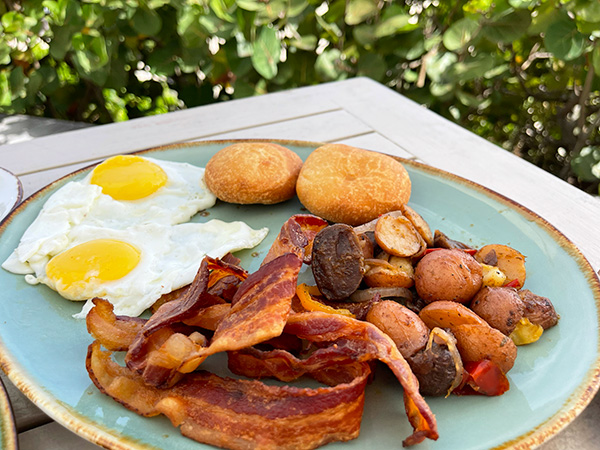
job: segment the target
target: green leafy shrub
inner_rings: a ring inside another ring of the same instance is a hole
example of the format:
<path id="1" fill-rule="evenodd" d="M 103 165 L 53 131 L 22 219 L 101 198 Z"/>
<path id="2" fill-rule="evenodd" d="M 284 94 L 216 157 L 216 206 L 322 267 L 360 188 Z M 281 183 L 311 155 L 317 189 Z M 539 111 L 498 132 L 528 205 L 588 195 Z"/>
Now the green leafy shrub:
<path id="1" fill-rule="evenodd" d="M 0 113 L 21 113 L 97 123 L 106 123 L 247 96 L 357 76 L 367 76 L 381 82 L 489 140 L 588 191 L 597 193 L 600 176 L 600 45 L 600 3 L 596 0 L 485 0 L 454 1 L 434 0 L 396 2 L 384 0 L 99 0 L 54 0 L 6 1 L 0 4 Z"/>

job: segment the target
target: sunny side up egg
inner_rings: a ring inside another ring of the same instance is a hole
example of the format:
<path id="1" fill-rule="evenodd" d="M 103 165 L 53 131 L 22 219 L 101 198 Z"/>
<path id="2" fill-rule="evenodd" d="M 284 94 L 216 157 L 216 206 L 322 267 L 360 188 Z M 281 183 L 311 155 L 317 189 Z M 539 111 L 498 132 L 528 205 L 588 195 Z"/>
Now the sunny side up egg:
<path id="1" fill-rule="evenodd" d="M 204 223 L 185 223 L 199 211 L 213 206 L 217 199 L 204 184 L 204 169 L 185 163 L 178 163 L 131 155 L 121 155 L 107 160 L 99 165 L 82 180 L 70 182 L 59 189 L 47 200 L 38 216 L 25 232 L 18 246 L 1 266 L 8 271 L 24 275 L 29 284 L 44 283 L 69 300 L 87 300 L 101 296 L 114 304 L 116 313 L 137 316 L 164 294 L 191 283 L 204 256 L 221 257 L 227 253 L 256 246 L 264 239 L 269 229 L 253 230 L 242 222 L 227 223 L 215 220 Z M 89 300 L 78 317 L 84 317 L 92 306 Z"/>

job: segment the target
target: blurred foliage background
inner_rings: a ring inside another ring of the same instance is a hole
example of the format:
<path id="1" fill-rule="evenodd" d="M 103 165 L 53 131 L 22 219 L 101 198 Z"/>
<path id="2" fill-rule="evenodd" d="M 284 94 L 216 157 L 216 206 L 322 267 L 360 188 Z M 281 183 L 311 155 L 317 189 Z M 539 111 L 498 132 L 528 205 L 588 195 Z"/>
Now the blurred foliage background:
<path id="1" fill-rule="evenodd" d="M 598 194 L 600 172 L 600 0 L 408 0 L 402 1 L 374 0 L 42 0 L 0 1 L 0 113 L 19 113 L 100 124 L 356 76 L 370 77 L 546 170 L 591 193 Z"/>

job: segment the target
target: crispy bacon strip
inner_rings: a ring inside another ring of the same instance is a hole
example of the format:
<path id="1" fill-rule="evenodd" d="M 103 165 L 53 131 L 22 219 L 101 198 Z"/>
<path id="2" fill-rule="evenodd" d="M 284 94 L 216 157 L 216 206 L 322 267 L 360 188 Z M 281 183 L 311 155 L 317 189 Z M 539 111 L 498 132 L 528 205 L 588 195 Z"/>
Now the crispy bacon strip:
<path id="1" fill-rule="evenodd" d="M 262 264 L 265 264 L 286 253 L 293 253 L 299 256 L 306 264 L 310 264 L 312 256 L 312 245 L 315 235 L 329 223 L 323 219 L 313 215 L 307 214 L 299 214 L 293 216 L 285 222 L 265 258 Z"/>
<path id="2" fill-rule="evenodd" d="M 241 285 L 232 301 L 231 309 L 219 324 L 209 346 L 205 349 L 200 349 L 199 354 L 203 356 L 225 351 L 236 350 L 249 347 L 280 335 L 284 328 L 291 309 L 291 300 L 295 293 L 297 278 L 302 262 L 295 254 L 288 253 L 271 261 L 249 276 L 245 282 Z M 197 356 L 191 355 L 190 360 Z"/>
<path id="3" fill-rule="evenodd" d="M 125 360 L 128 367 L 143 376 L 146 382 L 154 386 L 166 387 L 172 385 L 179 377 L 176 373 L 187 373 L 196 369 L 209 355 L 228 350 L 236 350 L 254 345 L 280 335 L 284 327 L 291 308 L 291 300 L 294 294 L 298 275 L 302 262 L 297 255 L 288 253 L 273 260 L 248 277 L 237 290 L 230 308 L 216 326 L 215 332 L 209 346 L 200 345 L 173 332 L 170 337 L 157 346 L 153 344 L 153 334 L 162 329 L 172 327 L 178 320 L 193 324 L 193 319 L 202 314 L 201 306 L 216 306 L 208 304 L 211 296 L 206 293 L 208 276 L 208 263 L 203 262 L 197 281 L 199 287 L 194 288 L 200 300 L 185 299 L 176 305 L 165 304 L 159 310 L 144 326 L 127 353 Z"/>
<path id="4" fill-rule="evenodd" d="M 343 350 L 355 351 L 354 360 L 359 362 L 377 359 L 386 364 L 396 376 L 404 389 L 405 405 L 409 420 L 415 432 L 404 441 L 402 445 L 409 446 L 421 442 L 426 438 L 436 440 L 438 436 L 436 419 L 429 407 L 419 392 L 419 387 L 417 379 L 391 339 L 384 333 L 372 324 L 343 316 L 318 312 L 291 315 L 285 328 L 285 332 L 313 342 L 332 342 L 337 341 L 341 338 L 352 342 L 354 346 L 346 345 Z"/>
<path id="5" fill-rule="evenodd" d="M 152 416 L 162 413 L 170 419 L 174 426 L 180 427 L 182 434 L 203 443 L 236 450 L 255 448 L 293 450 L 300 448 L 312 449 L 331 442 L 352 440 L 358 436 L 364 403 L 364 391 L 370 371 L 368 364 L 353 364 L 344 369 L 351 380 L 332 387 L 325 387 L 314 389 L 285 386 L 268 386 L 258 381 L 238 380 L 222 377 L 203 371 L 190 374 L 169 390 L 158 389 L 147 385 L 140 376 L 126 368 L 118 365 L 111 359 L 110 352 L 101 351 L 100 345 L 97 341 L 89 346 L 86 366 L 91 379 L 100 391 L 108 395 L 132 411 L 145 416 Z"/>
<path id="6" fill-rule="evenodd" d="M 129 347 L 126 357 L 126 362 L 129 368 L 141 373 L 145 368 L 147 363 L 148 345 L 148 340 L 151 335 L 159 330 L 184 321 L 196 315 L 206 307 L 224 303 L 222 299 L 209 293 L 209 288 L 212 274 L 216 273 L 223 276 L 233 275 L 240 278 L 246 278 L 247 274 L 243 269 L 209 257 L 204 257 L 196 276 L 183 297 L 163 304 L 158 309 L 145 324 Z M 217 282 L 219 277 L 213 277 Z"/>
<path id="7" fill-rule="evenodd" d="M 113 312 L 113 305 L 105 299 L 96 298 L 92 300 L 95 306 L 90 311 L 86 317 L 87 330 L 94 339 L 99 340 L 106 349 L 113 351 L 126 351 L 134 341 L 137 335 L 141 330 L 146 320 L 138 317 L 116 316 Z"/>

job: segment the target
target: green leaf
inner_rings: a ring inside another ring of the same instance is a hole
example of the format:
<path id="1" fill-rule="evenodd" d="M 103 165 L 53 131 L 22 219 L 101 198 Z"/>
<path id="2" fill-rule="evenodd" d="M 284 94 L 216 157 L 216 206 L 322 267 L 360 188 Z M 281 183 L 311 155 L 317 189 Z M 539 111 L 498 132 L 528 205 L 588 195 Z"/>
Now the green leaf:
<path id="1" fill-rule="evenodd" d="M 313 35 L 308 35 L 300 37 L 299 39 L 292 39 L 289 43 L 290 46 L 303 50 L 308 51 L 312 51 L 316 48 L 318 41 L 317 37 Z"/>
<path id="2" fill-rule="evenodd" d="M 49 67 L 44 67 L 30 73 L 28 79 L 27 87 L 27 91 L 28 97 L 34 98 L 41 89 L 44 84 L 50 81 L 45 78 L 44 73 L 45 71 L 47 74 L 47 70 L 50 69 Z M 46 70 L 41 70 L 45 68 Z"/>
<path id="3" fill-rule="evenodd" d="M 63 25 L 65 20 L 69 0 L 65 0 L 51 1 L 42 1 L 43 6 L 48 9 L 51 18 L 53 22 L 58 25 Z"/>
<path id="4" fill-rule="evenodd" d="M 209 0 L 209 6 L 211 10 L 215 13 L 217 17 L 225 21 L 233 23 L 236 20 L 229 14 L 228 7 L 223 0 Z"/>
<path id="5" fill-rule="evenodd" d="M 560 9 L 556 8 L 553 2 L 546 2 L 535 9 L 537 14 L 532 18 L 532 22 L 527 33 L 531 36 L 539 35 L 546 32 L 548 26 L 560 17 L 561 17 Z"/>
<path id="6" fill-rule="evenodd" d="M 26 93 L 25 91 L 26 79 L 24 72 L 22 67 L 17 67 L 12 70 L 9 77 L 10 87 L 12 94 L 13 99 L 25 97 Z"/>
<path id="7" fill-rule="evenodd" d="M 63 60 L 67 52 L 71 50 L 71 46 L 73 31 L 70 26 L 61 26 L 59 27 L 54 27 L 54 37 L 50 45 L 50 54 L 54 59 L 59 60 Z"/>
<path id="8" fill-rule="evenodd" d="M 158 34 L 162 27 L 162 20 L 159 14 L 155 10 L 142 7 L 138 7 L 132 18 L 132 27 L 138 34 L 149 36 L 154 36 Z"/>
<path id="9" fill-rule="evenodd" d="M 477 21 L 467 17 L 465 17 L 452 24 L 444 34 L 443 37 L 443 43 L 446 48 L 451 51 L 455 51 L 464 48 L 476 35 L 479 29 L 479 25 Z"/>
<path id="10" fill-rule="evenodd" d="M 172 76 L 176 65 L 174 55 L 178 49 L 172 44 L 162 48 L 156 49 L 149 55 L 147 62 L 151 72 L 152 73 L 157 75 Z"/>
<path id="11" fill-rule="evenodd" d="M 288 6 L 287 1 L 281 0 L 271 0 L 268 2 L 262 4 L 262 8 L 257 11 L 256 22 L 261 25 L 266 25 L 276 21 L 279 17 L 284 16 Z"/>
<path id="12" fill-rule="evenodd" d="M 373 0 L 350 0 L 346 10 L 345 19 L 346 24 L 351 25 L 355 25 L 359 24 L 363 22 L 367 19 L 375 15 L 378 10 L 377 5 L 377 1 Z"/>
<path id="13" fill-rule="evenodd" d="M 39 38 L 35 40 L 36 44 L 31 47 L 31 51 L 34 58 L 39 61 L 40 60 L 44 58 L 49 52 L 49 48 L 48 44 L 44 41 Z M 0 49 L 0 54 L 2 53 Z"/>
<path id="14" fill-rule="evenodd" d="M 464 82 L 483 77 L 486 73 L 494 68 L 497 64 L 497 60 L 494 55 L 482 53 L 472 58 L 469 58 L 464 61 L 458 62 L 451 67 L 447 75 L 452 79 Z"/>
<path id="15" fill-rule="evenodd" d="M 531 11 L 519 9 L 519 10 L 508 9 L 491 18 L 491 22 L 485 24 L 483 31 L 486 37 L 492 41 L 498 43 L 509 43 L 519 39 L 525 35 L 531 22 Z"/>
<path id="16" fill-rule="evenodd" d="M 257 11 L 263 7 L 263 3 L 257 0 L 238 0 L 237 5 L 238 7 L 248 11 Z"/>
<path id="17" fill-rule="evenodd" d="M 574 157 L 571 161 L 571 167 L 576 176 L 582 181 L 589 182 L 599 181 L 600 177 L 598 173 L 598 163 L 600 163 L 600 148 L 594 147 L 584 147 L 577 156 Z"/>
<path id="18" fill-rule="evenodd" d="M 600 47 L 599 45 L 595 45 L 593 50 L 592 53 L 592 64 L 594 68 L 595 74 L 596 76 L 600 77 Z"/>
<path id="19" fill-rule="evenodd" d="M 306 0 L 289 0 L 288 7 L 286 11 L 286 16 L 289 18 L 294 18 L 298 16 L 304 12 L 309 5 Z"/>
<path id="20" fill-rule="evenodd" d="M 0 106 L 7 106 L 11 105 L 12 97 L 9 80 L 6 71 L 0 71 Z"/>
<path id="21" fill-rule="evenodd" d="M 428 76 L 432 81 L 436 82 L 440 82 L 444 76 L 456 62 L 458 58 L 456 54 L 448 52 L 440 54 L 435 54 L 432 58 L 428 60 L 428 64 L 426 66 L 426 71 Z"/>
<path id="22" fill-rule="evenodd" d="M 493 0 L 469 0 L 463 7 L 463 11 L 470 13 L 477 14 L 488 11 L 493 5 Z"/>
<path id="23" fill-rule="evenodd" d="M 397 34 L 411 31 L 419 27 L 416 21 L 411 20 L 411 16 L 404 14 L 399 14 L 383 21 L 375 27 L 375 37 L 380 38 Z"/>
<path id="24" fill-rule="evenodd" d="M 545 45 L 547 50 L 553 53 L 556 58 L 568 61 L 572 60 L 580 56 L 583 52 L 586 41 L 585 37 L 578 31 L 575 22 L 565 16 L 549 25 L 544 40 Z"/>
<path id="25" fill-rule="evenodd" d="M 385 75 L 387 68 L 385 61 L 381 56 L 375 53 L 368 53 L 361 56 L 358 61 L 357 68 L 357 76 L 365 76 L 373 79 L 377 81 L 382 81 Z"/>
<path id="26" fill-rule="evenodd" d="M 102 35 L 93 36 L 88 34 L 76 33 L 72 39 L 72 46 L 75 51 L 74 56 L 74 61 L 81 73 L 88 75 L 106 65 L 109 61 L 106 45 L 106 41 Z"/>
<path id="27" fill-rule="evenodd" d="M 10 64 L 11 60 L 11 49 L 9 46 L 5 45 L 1 45 L 0 48 L 0 65 L 6 65 Z"/>
<path id="28" fill-rule="evenodd" d="M 334 81 L 342 78 L 345 74 L 342 68 L 340 57 L 341 57 L 341 53 L 339 49 L 332 48 L 324 51 L 318 56 L 315 62 L 315 70 L 319 79 L 323 81 Z"/>
<path id="29" fill-rule="evenodd" d="M 527 9 L 532 7 L 538 4 L 539 0 L 509 0 L 508 2 L 510 6 L 511 6 L 518 9 Z"/>
<path id="30" fill-rule="evenodd" d="M 375 33 L 375 26 L 371 25 L 364 24 L 353 27 L 352 33 L 354 38 L 356 42 L 366 48 L 368 48 L 374 44 L 377 40 Z"/>
<path id="31" fill-rule="evenodd" d="M 206 46 L 205 41 L 208 36 L 200 24 L 201 11 L 193 6 L 186 6 L 185 8 L 178 12 L 177 23 L 177 33 L 180 35 L 186 46 L 192 48 Z"/>
<path id="32" fill-rule="evenodd" d="M 258 38 L 253 44 L 252 64 L 256 71 L 262 76 L 267 79 L 273 79 L 277 74 L 277 65 L 280 59 L 281 45 L 280 41 L 274 28 L 264 27 L 261 31 Z"/>
<path id="33" fill-rule="evenodd" d="M 576 15 L 576 18 L 588 22 L 600 22 L 600 2 L 593 0 L 589 1 L 583 1 L 575 2 L 572 12 Z"/>

